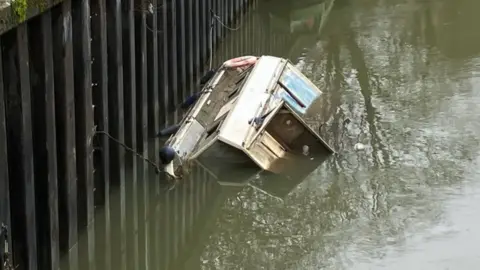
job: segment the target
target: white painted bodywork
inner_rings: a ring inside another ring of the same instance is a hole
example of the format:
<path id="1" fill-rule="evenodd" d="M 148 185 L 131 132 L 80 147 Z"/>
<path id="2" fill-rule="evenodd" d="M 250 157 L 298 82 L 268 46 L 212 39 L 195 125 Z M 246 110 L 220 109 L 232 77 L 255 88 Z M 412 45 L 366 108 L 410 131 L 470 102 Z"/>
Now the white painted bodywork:
<path id="1" fill-rule="evenodd" d="M 269 56 L 263 56 L 257 63 L 250 77 L 243 90 L 239 95 L 234 108 L 241 108 L 232 110 L 225 120 L 221 128 L 218 139 L 236 148 L 244 150 L 242 145 L 252 128 L 248 121 L 256 117 L 260 108 L 265 104 L 271 95 L 271 90 L 275 87 L 278 78 L 281 74 L 285 65 L 285 61 L 281 58 Z"/>
<path id="2" fill-rule="evenodd" d="M 177 134 L 178 139 L 172 146 L 176 151 L 178 156 L 182 159 L 186 159 L 196 146 L 203 135 L 206 129 L 195 119 L 191 119 Z"/>
<path id="3" fill-rule="evenodd" d="M 178 156 L 182 160 L 188 158 L 188 157 L 196 146 L 206 130 L 202 125 L 198 123 L 195 118 L 199 113 L 204 105 L 210 98 L 211 92 L 207 92 L 203 94 L 193 108 L 192 112 L 189 118 L 185 119 L 183 124 L 175 135 L 175 139 L 172 143 L 172 146 L 175 150 Z M 225 71 L 222 70 L 212 79 L 211 88 L 215 88 L 219 82 Z"/>

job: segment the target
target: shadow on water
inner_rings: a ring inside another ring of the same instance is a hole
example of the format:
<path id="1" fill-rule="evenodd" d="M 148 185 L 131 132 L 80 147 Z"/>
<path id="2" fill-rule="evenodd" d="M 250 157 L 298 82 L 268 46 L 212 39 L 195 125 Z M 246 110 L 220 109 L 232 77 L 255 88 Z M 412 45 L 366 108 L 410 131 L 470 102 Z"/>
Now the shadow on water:
<path id="1" fill-rule="evenodd" d="M 203 165 L 195 166 L 189 177 L 172 186 L 149 170 L 148 178 L 138 177 L 139 190 L 135 190 L 130 182 L 126 188 L 126 225 L 116 224 L 114 219 L 96 218 L 96 232 L 111 231 L 106 235 L 96 234 L 98 265 L 110 264 L 111 269 L 358 269 L 381 268 L 382 259 L 404 252 L 408 244 L 426 241 L 455 231 L 449 224 L 450 211 L 445 205 L 455 196 L 462 196 L 464 189 L 473 186 L 472 178 L 479 173 L 473 164 L 478 156 L 479 108 L 479 53 L 478 16 L 461 16 L 479 9 L 480 3 L 474 0 L 442 1 L 410 1 L 398 4 L 381 1 L 321 1 L 270 1 L 264 0 L 240 20 L 242 27 L 229 33 L 212 60 L 216 66 L 242 50 L 242 54 L 270 54 L 291 58 L 324 92 L 316 119 L 325 139 L 339 151 L 336 156 L 317 162 L 315 171 L 306 175 L 272 176 L 254 171 L 225 168 L 206 169 Z M 112 202 L 110 211 L 121 214 L 120 205 Z M 366 146 L 364 151 L 353 151 L 356 142 Z M 119 194 L 115 190 L 110 200 L 117 203 Z M 434 270 L 451 264 L 439 262 Z M 425 269 L 433 265 L 415 261 Z M 126 238 L 124 250 L 120 242 L 123 234 Z M 97 216 L 103 216 L 102 209 L 97 209 Z M 439 245 L 449 246 L 448 240 Z M 427 252 L 430 260 L 436 257 Z"/>

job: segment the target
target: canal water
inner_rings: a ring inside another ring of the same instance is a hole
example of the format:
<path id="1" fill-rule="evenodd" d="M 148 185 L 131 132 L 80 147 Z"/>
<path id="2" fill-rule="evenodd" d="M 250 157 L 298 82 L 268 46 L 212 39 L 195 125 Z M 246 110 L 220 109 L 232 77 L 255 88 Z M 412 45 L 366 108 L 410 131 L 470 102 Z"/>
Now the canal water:
<path id="1" fill-rule="evenodd" d="M 259 53 L 288 57 L 324 91 L 317 121 L 322 124 L 322 135 L 337 150 L 336 154 L 320 161 L 317 168 L 307 175 L 300 174 L 287 178 L 251 174 L 241 170 L 222 170 L 222 165 L 212 172 L 200 167 L 193 169 L 192 176 L 174 185 L 154 181 L 140 185 L 136 195 L 126 186 L 126 224 L 117 224 L 115 214 L 120 205 L 110 204 L 112 219 L 102 218 L 102 209 L 98 210 L 95 227 L 97 242 L 95 249 L 97 269 L 142 269 L 456 269 L 477 269 L 480 261 L 477 245 L 480 241 L 480 104 L 480 19 L 480 0 L 412 0 L 384 1 L 380 0 L 294 1 L 311 3 L 306 9 L 286 1 L 264 0 L 245 17 L 254 18 L 255 24 L 246 34 L 241 24 L 227 35 L 224 48 L 248 41 L 244 36 L 261 37 L 267 45 L 252 49 Z M 227 56 L 221 49 L 216 54 L 215 63 L 221 63 Z M 81 250 L 85 239 L 80 241 L 80 264 L 89 256 Z M 117 191 L 113 191 L 111 201 L 119 201 Z M 125 237 L 125 248 L 120 243 L 121 237 Z"/>

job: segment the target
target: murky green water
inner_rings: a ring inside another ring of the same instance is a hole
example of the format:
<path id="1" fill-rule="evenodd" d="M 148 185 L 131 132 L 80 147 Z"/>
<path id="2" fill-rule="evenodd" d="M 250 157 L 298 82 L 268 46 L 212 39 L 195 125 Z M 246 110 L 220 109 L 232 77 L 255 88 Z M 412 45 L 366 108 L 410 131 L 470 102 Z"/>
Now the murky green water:
<path id="1" fill-rule="evenodd" d="M 325 161 L 305 179 L 266 179 L 261 176 L 249 183 L 240 183 L 248 178 L 234 177 L 231 172 L 219 177 L 220 184 L 206 171 L 197 170 L 194 176 L 167 193 L 151 191 L 148 219 L 143 217 L 144 208 L 139 209 L 139 233 L 131 232 L 128 222 L 127 262 L 130 268 L 137 261 L 148 260 L 149 269 L 430 269 L 477 269 L 480 261 L 477 245 L 480 241 L 480 137 L 480 32 L 479 0 L 405 0 L 393 1 L 371 0 L 337 0 L 320 35 L 304 29 L 302 33 L 291 33 L 284 40 L 286 49 L 276 51 L 277 55 L 291 57 L 313 81 L 322 87 L 324 94 L 319 120 L 325 123 L 322 133 L 339 152 Z M 283 35 L 290 30 L 283 20 L 294 7 L 282 8 L 282 1 L 271 1 L 254 13 L 267 23 L 267 10 L 277 16 L 265 33 Z M 353 147 L 358 143 L 365 144 L 365 151 L 356 151 Z M 138 236 L 139 253 L 130 252 Z M 127 212 L 134 211 L 127 201 Z M 139 269 L 148 269 L 143 265 Z"/>
<path id="2" fill-rule="evenodd" d="M 246 187 L 225 200 L 216 214 L 198 263 L 205 269 L 476 269 L 480 260 L 480 253 L 475 247 L 480 239 L 480 182 L 479 134 L 480 130 L 480 33 L 476 28 L 480 23 L 477 13 L 480 9 L 480 2 L 475 0 L 437 1 L 371 1 L 363 0 L 337 5 L 331 14 L 318 43 L 312 45 L 298 60 L 303 69 L 325 92 L 325 107 L 322 111 L 322 119 L 328 123 L 323 133 L 338 150 L 338 154 L 325 162 L 281 201 L 266 195 L 251 187 Z M 366 151 L 354 151 L 355 143 L 365 143 Z"/>

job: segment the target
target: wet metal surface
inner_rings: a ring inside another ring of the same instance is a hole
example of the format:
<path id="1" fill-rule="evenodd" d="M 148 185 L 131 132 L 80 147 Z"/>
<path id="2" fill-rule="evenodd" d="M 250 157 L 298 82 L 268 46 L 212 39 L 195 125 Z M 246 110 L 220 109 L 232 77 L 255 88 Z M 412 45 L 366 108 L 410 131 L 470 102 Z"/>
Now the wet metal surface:
<path id="1" fill-rule="evenodd" d="M 126 254 L 128 269 L 477 269 L 480 259 L 477 244 L 480 240 L 480 138 L 480 32 L 476 29 L 480 22 L 480 0 L 415 0 L 393 1 L 367 0 L 337 0 L 320 35 L 306 25 L 298 33 L 273 24 L 269 17 L 285 21 L 292 8 L 282 1 L 266 1 L 242 18 L 240 30 L 228 32 L 216 55 L 214 65 L 223 62 L 242 46 L 245 54 L 271 54 L 290 58 L 324 92 L 317 119 L 323 135 L 338 153 L 324 160 L 314 172 L 305 178 L 256 176 L 248 183 L 249 174 L 241 170 L 218 170 L 213 174 L 199 167 L 195 168 L 191 177 L 165 192 L 152 179 L 147 202 L 142 191 L 134 196 L 131 190 L 126 191 L 127 234 L 126 251 L 112 245 L 113 258 Z M 112 224 L 112 238 L 120 234 L 121 224 Z M 100 242 L 96 248 L 98 258 L 109 244 Z M 138 232 L 132 229 L 132 215 L 138 219 Z M 145 262 L 140 268 L 133 268 L 133 259 Z M 112 260 L 112 269 L 119 269 L 119 260 Z M 365 145 L 364 149 L 353 147 L 358 143 Z M 96 219 L 96 226 L 101 226 L 102 219 Z M 113 211 L 121 206 L 111 204 Z M 259 38 L 264 41 L 260 47 L 257 42 Z M 80 258 L 88 256 L 80 251 Z M 142 247 L 135 251 L 134 245 Z"/>

